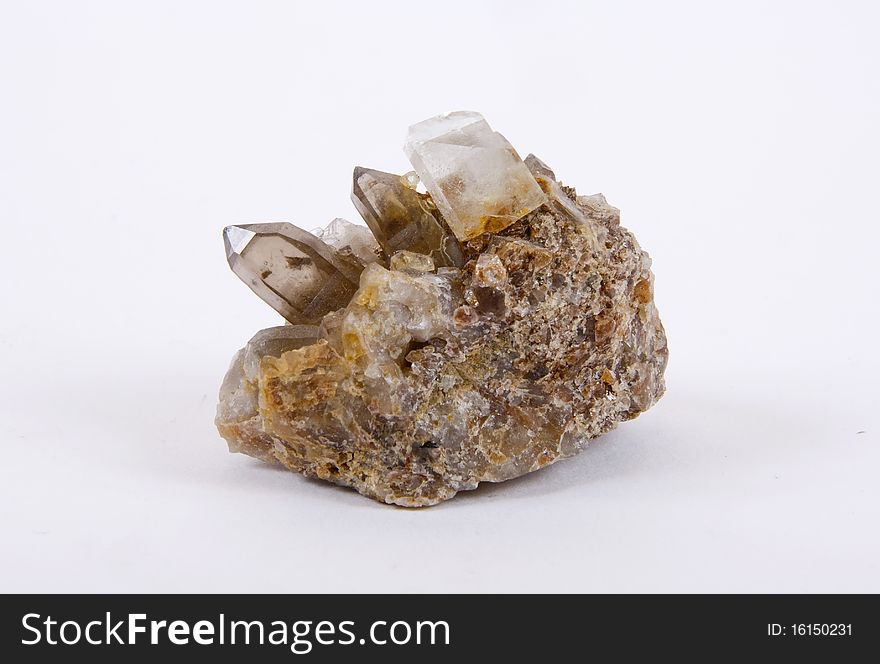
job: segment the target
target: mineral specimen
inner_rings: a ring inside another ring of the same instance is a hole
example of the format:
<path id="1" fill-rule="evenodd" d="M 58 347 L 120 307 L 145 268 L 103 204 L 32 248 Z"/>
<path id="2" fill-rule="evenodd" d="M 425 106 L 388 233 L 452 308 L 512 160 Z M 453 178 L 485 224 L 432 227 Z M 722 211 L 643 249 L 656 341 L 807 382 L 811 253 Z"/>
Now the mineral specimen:
<path id="1" fill-rule="evenodd" d="M 452 113 L 412 127 L 406 148 L 429 193 L 418 194 L 412 178 L 356 168 L 352 197 L 377 237 L 380 247 L 339 219 L 322 242 L 289 225 L 254 225 L 226 228 L 227 253 L 236 273 L 293 324 L 260 331 L 235 357 L 221 389 L 217 426 L 231 449 L 357 490 L 380 501 L 405 506 L 430 506 L 484 482 L 511 479 L 577 453 L 596 437 L 648 409 L 663 394 L 667 341 L 654 302 L 650 260 L 601 194 L 578 197 L 573 189 L 561 185 L 547 166 L 531 155 L 523 163 L 503 137 L 491 131 L 478 113 Z M 454 231 L 460 256 L 450 255 L 448 229 Z"/>

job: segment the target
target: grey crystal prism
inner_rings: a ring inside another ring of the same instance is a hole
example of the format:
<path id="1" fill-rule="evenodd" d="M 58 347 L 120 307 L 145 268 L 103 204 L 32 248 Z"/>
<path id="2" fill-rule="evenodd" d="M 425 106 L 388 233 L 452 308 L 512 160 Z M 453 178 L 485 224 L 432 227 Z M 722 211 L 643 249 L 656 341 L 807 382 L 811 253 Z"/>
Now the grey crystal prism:
<path id="1" fill-rule="evenodd" d="M 464 261 L 460 244 L 440 216 L 431 209 L 432 205 L 430 197 L 419 193 L 404 176 L 356 166 L 353 175 L 351 199 L 388 258 L 400 251 L 409 251 L 430 256 L 436 266 L 462 266 Z"/>
<path id="2" fill-rule="evenodd" d="M 302 325 L 317 325 L 326 314 L 346 306 L 357 289 L 363 264 L 351 257 L 342 255 L 335 249 L 313 235 L 287 222 L 227 226 L 223 232 L 227 260 L 234 273 L 260 297 L 291 323 Z"/>

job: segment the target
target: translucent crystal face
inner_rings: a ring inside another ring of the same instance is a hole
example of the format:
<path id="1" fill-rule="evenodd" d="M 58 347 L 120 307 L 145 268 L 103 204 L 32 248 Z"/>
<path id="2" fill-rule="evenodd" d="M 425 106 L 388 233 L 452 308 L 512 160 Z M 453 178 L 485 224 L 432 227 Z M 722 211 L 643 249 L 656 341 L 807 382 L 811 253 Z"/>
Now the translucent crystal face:
<path id="1" fill-rule="evenodd" d="M 410 127 L 404 150 L 446 222 L 459 240 L 467 240 L 486 232 L 500 231 L 546 202 L 545 194 L 512 146 L 502 135 L 493 131 L 480 113 L 462 111 L 435 117 Z"/>
<path id="2" fill-rule="evenodd" d="M 255 335 L 247 344 L 243 358 L 243 367 L 244 375 L 251 381 L 258 379 L 260 363 L 264 357 L 279 357 L 285 352 L 313 344 L 318 341 L 319 328 L 315 326 L 303 325 L 283 325 L 262 330 Z"/>
<path id="3" fill-rule="evenodd" d="M 405 148 L 417 172 L 401 175 L 359 167 L 354 170 L 351 198 L 370 230 L 338 219 L 314 235 L 286 222 L 229 226 L 223 231 L 227 257 L 232 270 L 260 297 L 293 324 L 318 325 L 325 315 L 346 306 L 357 288 L 363 267 L 378 260 L 383 252 L 383 264 L 408 270 L 462 267 L 466 261 L 460 241 L 501 230 L 548 200 L 572 214 L 578 212 L 553 179 L 552 171 L 533 156 L 526 166 L 503 136 L 493 131 L 479 113 L 457 112 L 432 118 L 411 127 Z M 428 191 L 425 195 L 416 190 L 420 176 Z M 419 262 L 417 254 L 427 258 Z"/>
<path id="4" fill-rule="evenodd" d="M 359 276 L 364 266 L 355 260 L 347 258 L 313 235 L 291 224 L 275 223 L 230 226 L 223 230 L 228 262 L 233 271 L 259 296 L 291 323 L 317 325 L 325 314 L 346 306 L 357 289 Z"/>
<path id="5" fill-rule="evenodd" d="M 535 178 L 539 185 L 548 197 L 550 205 L 558 212 L 582 224 L 587 224 L 587 219 L 574 202 L 562 189 L 561 185 L 557 182 L 554 172 L 541 160 L 531 153 L 526 158 L 524 162 L 526 166 Z"/>
<path id="6" fill-rule="evenodd" d="M 344 256 L 352 256 L 365 265 L 377 261 L 379 257 L 379 246 L 372 232 L 367 228 L 353 224 L 341 218 L 336 218 L 325 228 L 311 232 Z"/>
<path id="7" fill-rule="evenodd" d="M 235 357 L 221 387 L 218 419 L 233 422 L 242 422 L 258 416 L 259 403 L 258 396 L 253 384 L 258 381 L 262 362 L 268 357 L 279 357 L 286 352 L 314 344 L 318 339 L 319 327 L 289 324 L 260 330 Z M 237 451 L 252 453 L 255 449 L 240 445 Z M 269 455 L 257 455 L 269 461 Z"/>
<path id="8" fill-rule="evenodd" d="M 429 255 L 437 266 L 459 266 L 463 264 L 463 256 L 459 244 L 446 225 L 430 211 L 428 198 L 418 193 L 413 185 L 413 180 L 406 177 L 371 169 L 356 167 L 353 174 L 352 201 L 382 247 L 388 257 L 399 251 L 409 251 Z"/>

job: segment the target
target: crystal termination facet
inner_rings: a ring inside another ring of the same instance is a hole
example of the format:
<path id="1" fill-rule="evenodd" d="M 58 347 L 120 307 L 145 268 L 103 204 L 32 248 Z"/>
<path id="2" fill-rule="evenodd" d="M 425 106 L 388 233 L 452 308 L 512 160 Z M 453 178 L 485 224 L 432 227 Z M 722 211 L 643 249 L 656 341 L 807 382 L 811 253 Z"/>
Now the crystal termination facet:
<path id="1" fill-rule="evenodd" d="M 452 230 L 460 240 L 468 240 L 484 233 L 500 231 L 546 202 L 544 193 L 514 149 L 502 135 L 492 130 L 481 114 L 472 112 L 455 112 L 427 120 L 410 127 L 404 149 L 418 175 Z"/>

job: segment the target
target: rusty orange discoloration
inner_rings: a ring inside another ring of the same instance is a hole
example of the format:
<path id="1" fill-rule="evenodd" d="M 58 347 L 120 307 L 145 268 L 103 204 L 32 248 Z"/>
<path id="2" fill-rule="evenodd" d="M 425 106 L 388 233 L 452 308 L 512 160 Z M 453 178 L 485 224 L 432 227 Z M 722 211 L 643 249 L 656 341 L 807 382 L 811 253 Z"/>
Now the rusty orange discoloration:
<path id="1" fill-rule="evenodd" d="M 595 318 L 594 332 L 596 343 L 600 345 L 609 342 L 615 332 L 616 324 L 614 318 L 607 315 L 600 315 Z"/>
<path id="2" fill-rule="evenodd" d="M 368 286 L 358 290 L 354 299 L 356 303 L 370 310 L 375 310 L 378 303 L 378 290 L 373 286 Z"/>
<path id="3" fill-rule="evenodd" d="M 634 295 L 636 300 L 644 305 L 652 301 L 651 283 L 648 280 L 642 279 L 634 286 Z"/>

